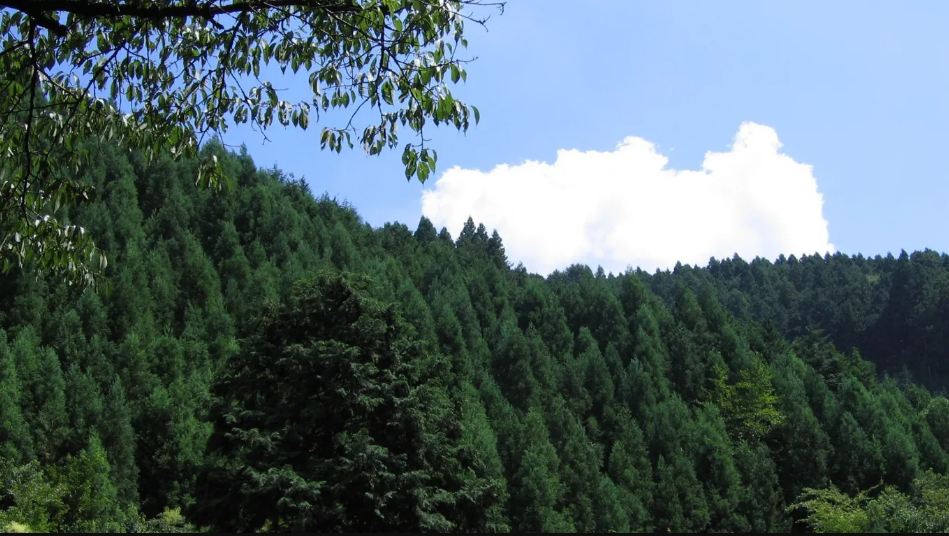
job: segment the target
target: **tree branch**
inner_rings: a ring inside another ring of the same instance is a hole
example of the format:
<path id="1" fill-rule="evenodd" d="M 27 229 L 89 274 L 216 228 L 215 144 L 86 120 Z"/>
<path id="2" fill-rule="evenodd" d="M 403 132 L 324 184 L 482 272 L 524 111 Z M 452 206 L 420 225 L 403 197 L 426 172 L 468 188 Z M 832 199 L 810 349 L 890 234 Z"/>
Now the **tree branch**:
<path id="1" fill-rule="evenodd" d="M 87 17 L 130 17 L 150 19 L 201 17 L 209 20 L 219 15 L 240 13 L 275 7 L 307 7 L 323 9 L 330 13 L 356 13 L 363 9 L 356 4 L 346 1 L 326 0 L 240 0 L 225 4 L 203 3 L 194 3 L 161 6 L 153 4 L 115 3 L 81 0 L 1 0 L 0 8 L 11 8 L 29 15 L 37 24 L 60 36 L 65 36 L 69 29 L 48 13 L 67 13 Z"/>

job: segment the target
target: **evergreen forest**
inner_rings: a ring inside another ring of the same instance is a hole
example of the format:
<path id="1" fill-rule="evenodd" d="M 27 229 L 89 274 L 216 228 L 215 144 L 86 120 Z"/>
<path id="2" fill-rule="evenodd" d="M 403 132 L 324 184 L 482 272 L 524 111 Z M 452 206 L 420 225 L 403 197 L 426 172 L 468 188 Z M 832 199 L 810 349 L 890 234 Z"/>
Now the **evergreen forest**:
<path id="1" fill-rule="evenodd" d="M 542 278 L 506 257 L 502 236 L 469 219 L 458 237 L 428 221 L 372 227 L 347 203 L 313 193 L 305 180 L 255 166 L 250 156 L 207 143 L 199 157 L 216 156 L 231 187 L 218 193 L 196 184 L 199 158 L 155 159 L 104 144 L 75 177 L 99 193 L 96 200 L 62 209 L 61 220 L 81 226 L 107 254 L 106 283 L 92 289 L 24 269 L 0 276 L 0 528 L 9 532 L 916 532 L 949 531 L 949 350 L 949 256 L 928 251 L 870 258 L 842 254 L 747 260 L 736 257 L 652 273 L 632 269 L 619 275 L 579 264 Z"/>

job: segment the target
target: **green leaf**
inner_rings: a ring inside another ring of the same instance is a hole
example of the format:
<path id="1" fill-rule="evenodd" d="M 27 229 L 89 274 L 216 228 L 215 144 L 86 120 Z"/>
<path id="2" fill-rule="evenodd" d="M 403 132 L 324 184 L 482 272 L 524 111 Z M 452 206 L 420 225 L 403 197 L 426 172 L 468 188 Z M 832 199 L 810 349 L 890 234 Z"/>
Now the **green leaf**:
<path id="1" fill-rule="evenodd" d="M 397 123 L 419 134 L 427 122 L 464 124 L 464 111 L 447 98 L 447 82 L 467 81 L 467 73 L 453 62 L 457 48 L 447 41 L 464 42 L 458 1 L 390 0 L 351 1 L 356 10 L 342 10 L 328 18 L 325 7 L 314 6 L 293 11 L 293 17 L 270 6 L 235 15 L 226 31 L 212 31 L 206 19 L 171 19 L 147 26 L 140 16 L 63 18 L 67 35 L 57 37 L 42 29 L 28 46 L 10 46 L 29 33 L 30 17 L 15 9 L 1 12 L 7 43 L 0 61 L 0 70 L 11 74 L 33 64 L 45 69 L 54 83 L 41 85 L 39 98 L 51 104 L 32 118 L 41 139 L 56 138 L 67 154 L 49 158 L 37 150 L 30 176 L 19 180 L 35 191 L 50 191 L 50 177 L 77 176 L 90 159 L 81 144 L 92 135 L 127 149 L 140 150 L 149 161 L 168 153 L 174 158 L 198 157 L 197 132 L 214 135 L 230 125 L 249 122 L 267 129 L 276 121 L 307 130 L 310 123 L 309 109 L 296 104 L 289 113 L 270 80 L 259 80 L 260 88 L 248 95 L 232 81 L 241 78 L 267 76 L 272 69 L 261 68 L 273 60 L 281 71 L 307 69 L 314 100 L 310 102 L 325 109 L 368 104 L 384 116 L 379 123 L 381 139 L 360 140 L 371 155 L 398 146 Z M 0 155 L 17 155 L 31 142 L 15 121 L 0 126 Z M 321 148 L 341 152 L 344 142 L 352 149 L 350 125 L 326 124 L 320 134 Z M 25 100 L 30 85 L 12 78 L 0 94 L 0 109 L 14 110 Z M 414 150 L 405 163 L 409 176 L 431 177 L 436 160 L 432 151 L 420 169 Z M 217 189 L 228 179 L 216 169 L 203 168 L 197 183 Z M 74 281 L 86 280 L 86 256 L 64 256 L 61 264 L 81 269 Z M 58 258 L 36 250 L 21 250 L 21 259 L 34 255 L 48 263 Z M 41 215 L 57 205 L 38 200 L 35 212 Z M 85 95 L 72 105 L 91 80 L 96 96 Z M 62 197 L 65 211 L 82 200 Z M 118 116 L 112 100 L 121 100 L 122 116 Z M 121 46 L 120 54 L 104 53 Z M 61 13 L 53 10 L 48 14 L 55 19 Z M 182 2 L 156 2 L 175 6 Z M 5 224 L 12 219 L 0 213 Z M 373 81 L 360 77 L 372 73 Z M 68 124 L 61 118 L 72 115 Z"/>

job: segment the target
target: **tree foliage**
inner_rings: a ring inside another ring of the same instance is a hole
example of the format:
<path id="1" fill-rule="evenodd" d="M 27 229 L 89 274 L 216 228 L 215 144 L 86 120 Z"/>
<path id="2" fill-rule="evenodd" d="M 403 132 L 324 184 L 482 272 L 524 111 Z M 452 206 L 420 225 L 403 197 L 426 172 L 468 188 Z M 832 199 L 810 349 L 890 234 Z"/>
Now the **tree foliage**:
<path id="1" fill-rule="evenodd" d="M 807 513 L 804 522 L 815 532 L 823 533 L 834 532 L 857 533 L 883 532 L 894 533 L 945 533 L 949 528 L 949 481 L 945 475 L 939 475 L 929 471 L 918 476 L 908 494 L 888 486 L 875 495 L 871 490 L 862 491 L 854 496 L 848 496 L 834 487 L 823 490 L 806 490 L 801 501 L 791 508 L 803 508 Z"/>
<path id="2" fill-rule="evenodd" d="M 771 383 L 771 369 L 756 355 L 750 367 L 739 371 L 740 380 L 730 385 L 727 380 L 728 370 L 722 365 L 716 365 L 713 370 L 714 374 L 710 381 L 712 386 L 709 396 L 712 402 L 723 414 L 730 432 L 736 439 L 757 441 L 762 439 L 772 430 L 783 423 L 784 417 L 776 407 L 779 399 Z"/>
<path id="3" fill-rule="evenodd" d="M 504 6 L 475 0 L 428 1 L 412 0 L 160 0 L 11 0 L 0 2 L 0 74 L 0 154 L 0 261 L 6 274 L 15 266 L 58 272 L 75 282 L 90 283 L 106 268 L 105 257 L 82 226 L 70 222 L 62 208 L 91 199 L 98 191 L 75 177 L 103 143 L 138 149 L 149 159 L 161 154 L 195 157 L 205 135 L 222 135 L 231 125 L 248 123 L 263 131 L 274 123 L 307 129 L 311 122 L 335 121 L 321 126 L 320 147 L 338 152 L 358 142 L 369 155 L 400 146 L 399 126 L 418 137 L 402 149 L 406 177 L 425 181 L 434 170 L 438 156 L 426 143 L 426 125 L 447 124 L 465 132 L 481 112 L 452 97 L 450 85 L 466 79 L 465 22 L 485 23 L 484 6 Z M 289 101 L 276 83 L 275 71 L 305 72 L 311 96 Z M 213 153 L 199 159 L 197 183 L 219 188 L 226 185 L 228 176 Z M 357 114 L 364 109 L 378 111 L 367 120 Z"/>
<path id="4" fill-rule="evenodd" d="M 347 532 L 388 532 L 451 531 L 460 528 L 485 529 L 480 519 L 491 507 L 491 487 L 462 477 L 481 461 L 461 452 L 459 424 L 439 386 L 439 363 L 408 336 L 408 328 L 393 308 L 371 299 L 368 279 L 323 273 L 296 286 L 288 306 L 264 320 L 259 335 L 247 343 L 246 350 L 231 360 L 217 387 L 216 434 L 210 442 L 211 453 L 223 461 L 203 483 L 198 520 L 241 533 L 266 527 L 276 530 Z M 455 457 L 458 464 L 445 464 Z"/>
<path id="5" fill-rule="evenodd" d="M 211 143 L 195 158 L 156 157 L 106 144 L 74 178 L 107 194 L 86 204 L 64 207 L 64 214 L 108 251 L 111 294 L 69 285 L 59 279 L 15 270 L 0 279 L 0 530 L 167 532 L 221 531 L 694 532 L 778 532 L 790 530 L 944 531 L 949 402 L 905 376 L 886 375 L 900 357 L 868 362 L 881 353 L 863 346 L 876 311 L 894 309 L 917 316 L 875 334 L 881 346 L 906 333 L 928 333 L 929 352 L 940 342 L 917 322 L 938 328 L 944 258 L 927 254 L 869 261 L 842 257 L 766 264 L 735 259 L 669 272 L 608 274 L 578 264 L 544 278 L 508 263 L 500 236 L 470 219 L 458 238 L 422 219 L 414 232 L 404 225 L 368 226 L 352 207 L 311 193 L 311 185 L 276 170 L 259 170 L 248 156 Z M 201 159 L 216 156 L 233 188 L 216 193 L 195 183 Z M 812 323 L 800 297 L 830 316 L 820 325 Z M 876 284 L 842 276 L 851 270 L 882 275 Z M 853 309 L 844 316 L 837 305 L 850 300 Z M 850 281 L 841 290 L 827 281 Z M 818 298 L 834 292 L 833 304 Z"/>

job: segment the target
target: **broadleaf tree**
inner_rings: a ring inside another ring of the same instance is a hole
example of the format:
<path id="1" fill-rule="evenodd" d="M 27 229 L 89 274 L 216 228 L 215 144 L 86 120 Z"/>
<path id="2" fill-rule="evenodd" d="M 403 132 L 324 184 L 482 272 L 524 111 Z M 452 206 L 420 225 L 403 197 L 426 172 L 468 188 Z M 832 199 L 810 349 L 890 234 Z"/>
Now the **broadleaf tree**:
<path id="1" fill-rule="evenodd" d="M 196 157 L 203 138 L 222 135 L 232 125 L 249 123 L 262 133 L 273 124 L 308 129 L 311 119 L 323 122 L 319 139 L 320 147 L 337 152 L 358 142 L 370 156 L 400 146 L 400 126 L 415 136 L 402 146 L 406 178 L 424 181 L 434 172 L 438 154 L 427 145 L 426 126 L 447 124 L 465 132 L 481 112 L 453 97 L 450 86 L 467 79 L 465 22 L 485 24 L 491 7 L 503 10 L 504 3 L 487 0 L 4 0 L 0 2 L 0 184 L 0 269 L 5 274 L 18 267 L 62 274 L 74 283 L 93 284 L 106 267 L 106 258 L 82 227 L 70 224 L 64 207 L 88 200 L 96 193 L 76 175 L 101 142 L 143 151 L 149 159 L 161 154 Z M 312 95 L 295 103 L 267 77 L 269 67 L 306 75 Z M 209 154 L 200 164 L 197 182 L 214 189 L 227 186 L 217 158 Z"/>

